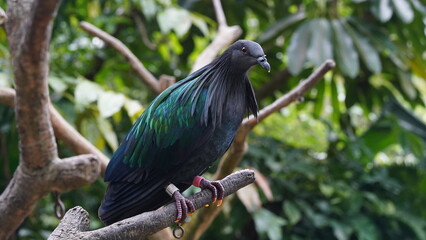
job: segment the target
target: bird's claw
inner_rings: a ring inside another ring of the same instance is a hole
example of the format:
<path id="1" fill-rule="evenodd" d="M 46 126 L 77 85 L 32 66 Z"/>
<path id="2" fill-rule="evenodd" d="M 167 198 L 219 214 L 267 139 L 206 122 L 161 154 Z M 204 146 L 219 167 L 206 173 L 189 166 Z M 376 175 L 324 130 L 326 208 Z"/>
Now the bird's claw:
<path id="1" fill-rule="evenodd" d="M 209 181 L 205 179 L 202 179 L 200 182 L 200 186 L 198 186 L 202 189 L 207 189 L 211 191 L 213 196 L 213 200 L 212 203 L 214 203 L 218 202 L 217 207 L 221 206 L 223 202 L 224 196 L 224 188 L 222 184 L 218 181 Z"/>
<path id="2" fill-rule="evenodd" d="M 182 195 L 179 191 L 175 191 L 173 194 L 173 198 L 174 198 L 177 210 L 177 217 L 175 221 L 175 223 L 180 224 L 184 223 L 188 215 L 191 215 L 191 213 L 195 212 L 195 207 L 193 203 L 189 200 L 182 196 Z"/>

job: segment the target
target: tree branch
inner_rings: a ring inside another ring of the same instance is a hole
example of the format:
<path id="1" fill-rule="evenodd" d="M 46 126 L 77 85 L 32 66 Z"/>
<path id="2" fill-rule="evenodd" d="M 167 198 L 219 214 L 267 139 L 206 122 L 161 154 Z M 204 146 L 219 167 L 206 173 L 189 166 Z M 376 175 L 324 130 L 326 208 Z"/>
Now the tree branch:
<path id="1" fill-rule="evenodd" d="M 213 179 L 219 179 L 227 175 L 235 169 L 240 161 L 246 153 L 248 148 L 246 141 L 247 136 L 256 125 L 270 115 L 293 102 L 301 97 L 323 78 L 326 73 L 335 67 L 335 63 L 331 60 L 327 60 L 305 80 L 301 81 L 297 87 L 281 97 L 271 104 L 260 110 L 257 121 L 252 115 L 248 118 L 244 119 L 230 148 L 220 161 L 218 168 L 214 175 Z M 183 238 L 185 239 L 198 240 L 207 229 L 222 209 L 206 208 L 197 212 L 192 216 L 193 220 L 187 225 L 188 234 Z"/>
<path id="2" fill-rule="evenodd" d="M 155 49 L 156 51 L 157 47 L 154 43 L 153 44 L 149 38 L 147 30 L 141 16 L 140 16 L 139 12 L 135 11 L 134 11 L 132 15 L 137 28 L 139 33 L 140 33 L 141 39 L 147 48 L 154 51 Z"/>
<path id="3" fill-rule="evenodd" d="M 52 170 L 49 171 L 49 176 L 51 184 L 50 191 L 65 192 L 89 184 L 93 182 L 99 177 L 101 170 L 100 166 L 99 161 L 96 155 L 90 154 L 85 154 L 59 160 L 53 161 L 50 167 Z"/>
<path id="4" fill-rule="evenodd" d="M 71 239 L 89 239 L 93 240 L 100 239 L 125 239 L 130 240 L 135 239 L 141 239 L 162 229 L 174 224 L 177 212 L 174 202 L 168 205 L 155 211 L 143 213 L 138 215 L 118 222 L 100 229 L 88 231 L 89 221 L 88 213 L 80 207 L 76 207 L 68 211 L 61 222 L 48 239 L 50 240 Z M 255 181 L 255 176 L 253 170 L 243 170 L 232 174 L 221 180 L 225 190 L 225 197 L 235 192 L 239 189 Z M 192 201 L 197 209 L 202 207 L 211 202 L 212 196 L 210 190 L 204 190 L 187 198 Z M 216 208 L 215 205 L 209 208 Z"/>
<path id="5" fill-rule="evenodd" d="M 286 94 L 279 98 L 271 104 L 259 111 L 258 119 L 256 119 L 252 116 L 244 120 L 242 124 L 250 128 L 251 129 L 247 131 L 249 131 L 261 121 L 273 113 L 276 112 L 302 97 L 309 90 L 323 78 L 326 73 L 335 67 L 335 62 L 332 60 L 327 60 L 306 79 L 300 82 L 298 86 Z"/>
<path id="6" fill-rule="evenodd" d="M 60 140 L 76 154 L 92 154 L 96 155 L 99 159 L 101 164 L 101 170 L 103 174 L 109 161 L 109 158 L 105 155 L 91 143 L 78 132 L 75 128 L 66 121 L 54 107 L 49 101 L 50 118 L 56 138 Z M 14 107 L 15 105 L 14 99 L 16 94 L 14 89 L 8 88 L 4 88 L 0 87 L 0 104 L 5 105 L 10 107 Z"/>
<path id="7" fill-rule="evenodd" d="M 242 30 L 240 26 L 234 25 L 236 26 L 227 26 L 226 20 L 222 6 L 220 0 L 212 0 L 214 7 L 218 24 L 218 33 L 214 39 L 198 57 L 195 62 L 191 70 L 192 73 L 197 70 L 211 62 L 218 54 L 223 48 L 229 45 L 235 41 L 242 34 Z"/>
<path id="8" fill-rule="evenodd" d="M 21 161 L 29 167 L 41 167 L 47 165 L 51 159 L 57 158 L 57 151 L 49 116 L 47 104 L 49 101 L 47 81 L 46 80 L 48 72 L 48 49 L 50 40 L 52 24 L 51 21 L 55 15 L 60 2 L 56 0 L 36 1 L 27 0 L 20 2 L 8 0 L 8 5 L 7 14 L 10 18 L 6 26 L 14 70 L 16 91 L 15 108 L 17 126 L 20 140 L 19 144 Z"/>
<path id="9" fill-rule="evenodd" d="M 280 71 L 273 76 L 272 76 L 270 80 L 264 84 L 263 84 L 261 88 L 257 90 L 255 90 L 256 95 L 255 93 L 257 99 L 259 102 L 265 98 L 272 95 L 276 90 L 280 89 L 280 88 L 291 76 L 290 71 L 289 73 L 288 68 L 284 68 L 286 69 Z"/>
<path id="10" fill-rule="evenodd" d="M 48 50 L 51 36 L 52 22 L 59 6 L 60 0 L 9 0 L 7 12 L 9 19 L 6 25 L 9 45 L 12 58 L 16 90 L 15 101 L 11 102 L 13 92 L 9 90 L 1 91 L 4 95 L 1 101 L 14 106 L 19 137 L 20 163 L 16 170 L 12 179 L 0 197 L 0 239 L 5 239 L 12 234 L 32 210 L 38 201 L 51 191 L 62 191 L 69 190 L 70 186 L 79 186 L 90 183 L 100 174 L 99 160 L 93 155 L 78 156 L 75 163 L 70 163 L 68 159 L 62 162 L 58 157 L 57 148 L 50 119 L 49 108 L 50 101 L 48 91 L 47 78 L 49 62 Z M 81 172 L 81 168 L 86 170 Z"/>
<path id="11" fill-rule="evenodd" d="M 87 22 L 81 22 L 80 25 L 81 28 L 88 33 L 99 38 L 117 50 L 121 54 L 126 58 L 132 68 L 136 73 L 141 81 L 147 85 L 152 90 L 157 94 L 161 92 L 158 80 L 153 76 L 130 50 L 119 40 L 102 30 L 91 24 Z"/>
<path id="12" fill-rule="evenodd" d="M 227 23 L 223 8 L 220 0 L 212 0 L 216 16 L 219 27 L 228 26 Z"/>

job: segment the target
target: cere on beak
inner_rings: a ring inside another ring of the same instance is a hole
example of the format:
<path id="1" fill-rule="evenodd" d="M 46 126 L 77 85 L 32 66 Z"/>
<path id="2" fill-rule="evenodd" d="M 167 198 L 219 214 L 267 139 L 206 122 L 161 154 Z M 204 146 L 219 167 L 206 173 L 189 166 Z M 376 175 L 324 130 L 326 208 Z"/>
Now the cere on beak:
<path id="1" fill-rule="evenodd" d="M 266 56 L 262 56 L 257 58 L 257 62 L 265 69 L 269 72 L 270 72 L 270 65 L 267 61 Z"/>

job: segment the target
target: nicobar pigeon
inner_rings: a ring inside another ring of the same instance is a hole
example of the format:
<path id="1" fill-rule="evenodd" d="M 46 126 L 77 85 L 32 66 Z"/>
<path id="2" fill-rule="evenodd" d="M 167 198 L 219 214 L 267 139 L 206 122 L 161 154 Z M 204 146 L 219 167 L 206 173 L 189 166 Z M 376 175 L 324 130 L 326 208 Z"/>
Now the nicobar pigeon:
<path id="1" fill-rule="evenodd" d="M 101 220 L 108 225 L 123 219 L 145 212 L 155 210 L 173 199 L 178 210 L 176 222 L 183 223 L 188 213 L 195 211 L 194 205 L 180 194 L 193 184 L 203 189 L 210 189 L 213 194 L 213 202 L 218 201 L 218 206 L 223 202 L 223 187 L 218 181 L 209 181 L 199 176 L 209 169 L 213 162 L 220 158 L 230 146 L 235 136 L 242 119 L 250 113 L 257 117 L 258 108 L 253 89 L 247 75 L 248 70 L 257 63 L 270 72 L 270 66 L 260 45 L 256 42 L 245 40 L 239 40 L 233 44 L 212 62 L 168 88 L 157 97 L 153 101 L 134 124 L 121 144 L 112 157 L 107 167 L 104 180 L 109 183 L 103 200 L 98 213 Z"/>

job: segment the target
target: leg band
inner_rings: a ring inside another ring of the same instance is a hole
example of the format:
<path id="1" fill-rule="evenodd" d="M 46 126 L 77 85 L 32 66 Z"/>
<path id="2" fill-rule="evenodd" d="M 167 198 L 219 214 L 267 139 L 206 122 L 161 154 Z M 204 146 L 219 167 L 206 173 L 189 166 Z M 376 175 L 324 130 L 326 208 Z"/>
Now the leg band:
<path id="1" fill-rule="evenodd" d="M 194 177 L 192 184 L 193 185 L 197 187 L 200 187 L 201 181 L 205 179 L 204 178 L 200 176 L 195 176 L 197 177 Z"/>
<path id="2" fill-rule="evenodd" d="M 166 188 L 166 191 L 168 195 L 172 197 L 175 192 L 180 190 L 173 184 L 169 184 Z"/>

